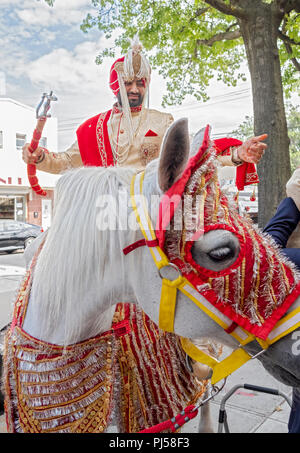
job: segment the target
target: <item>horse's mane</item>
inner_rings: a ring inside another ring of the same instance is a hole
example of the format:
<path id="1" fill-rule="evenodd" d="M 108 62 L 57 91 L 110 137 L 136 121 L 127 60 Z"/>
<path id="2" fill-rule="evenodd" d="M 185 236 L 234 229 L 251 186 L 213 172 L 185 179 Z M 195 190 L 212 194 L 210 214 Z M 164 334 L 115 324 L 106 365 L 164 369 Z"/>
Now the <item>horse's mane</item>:
<path id="1" fill-rule="evenodd" d="M 43 322 L 42 331 L 53 328 L 47 320 L 60 320 L 63 315 L 65 330 L 64 335 L 66 345 L 76 337 L 75 331 L 79 326 L 79 322 L 89 325 L 96 322 L 87 318 L 85 307 L 90 303 L 96 304 L 105 292 L 104 283 L 108 277 L 116 276 L 120 286 L 120 279 L 124 273 L 118 266 L 117 260 L 126 244 L 122 244 L 122 235 L 117 227 L 113 232 L 109 227 L 104 231 L 98 226 L 105 222 L 108 210 L 103 202 L 103 196 L 108 195 L 117 201 L 120 188 L 127 190 L 134 170 L 129 168 L 109 168 L 89 167 L 72 170 L 62 175 L 57 183 L 55 191 L 53 221 L 35 267 L 31 293 L 31 303 L 35 305 L 34 309 L 42 315 L 38 322 Z M 105 323 L 105 319 L 99 319 L 98 333 L 102 331 L 101 322 Z M 74 307 L 75 301 L 79 301 L 80 307 Z M 120 276 L 116 275 L 120 270 Z"/>

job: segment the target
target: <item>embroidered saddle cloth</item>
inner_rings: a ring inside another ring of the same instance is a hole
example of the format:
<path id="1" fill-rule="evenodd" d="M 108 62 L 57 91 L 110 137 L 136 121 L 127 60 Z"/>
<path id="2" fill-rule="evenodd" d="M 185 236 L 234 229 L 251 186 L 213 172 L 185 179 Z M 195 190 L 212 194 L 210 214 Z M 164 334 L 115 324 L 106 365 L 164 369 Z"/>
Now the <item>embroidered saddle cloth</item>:
<path id="1" fill-rule="evenodd" d="M 26 275 L 17 297 L 12 325 L 6 333 L 4 360 L 4 377 L 5 407 L 8 431 L 12 433 L 42 433 L 61 432 L 65 433 L 104 432 L 113 417 L 117 417 L 120 432 L 132 433 L 154 425 L 175 416 L 188 405 L 199 399 L 205 393 L 206 381 L 202 384 L 188 371 L 185 361 L 185 355 L 175 334 L 164 333 L 138 308 L 132 304 L 117 304 L 111 330 L 96 337 L 65 348 L 40 341 L 30 336 L 22 328 L 30 289 L 31 269 Z"/>

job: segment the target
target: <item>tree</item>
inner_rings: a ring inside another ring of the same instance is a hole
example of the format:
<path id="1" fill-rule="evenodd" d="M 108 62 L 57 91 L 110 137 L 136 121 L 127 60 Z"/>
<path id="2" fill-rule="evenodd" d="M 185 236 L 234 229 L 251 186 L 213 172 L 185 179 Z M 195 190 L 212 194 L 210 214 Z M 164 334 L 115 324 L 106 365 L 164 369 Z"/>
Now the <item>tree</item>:
<path id="1" fill-rule="evenodd" d="M 283 84 L 286 86 L 285 95 L 299 87 L 300 53 L 299 31 L 300 21 L 300 0 L 136 0 L 91 0 L 96 12 L 95 16 L 88 14 L 81 27 L 86 32 L 92 27 L 97 27 L 108 39 L 115 30 L 124 30 L 116 40 L 114 48 L 107 48 L 96 60 L 100 64 L 105 56 L 114 56 L 118 46 L 124 51 L 128 46 L 129 41 L 138 31 L 141 42 L 152 56 L 152 63 L 167 80 L 168 93 L 164 99 L 164 105 L 181 103 L 186 95 L 193 95 L 199 100 L 207 100 L 206 89 L 211 78 L 215 76 L 230 86 L 245 76 L 239 71 L 241 62 L 247 60 L 251 77 L 254 112 L 254 134 L 268 133 L 269 152 L 259 165 L 258 170 L 261 182 L 259 186 L 260 213 L 259 224 L 263 226 L 273 214 L 280 199 L 284 196 L 285 182 L 290 176 L 289 141 L 284 107 Z"/>

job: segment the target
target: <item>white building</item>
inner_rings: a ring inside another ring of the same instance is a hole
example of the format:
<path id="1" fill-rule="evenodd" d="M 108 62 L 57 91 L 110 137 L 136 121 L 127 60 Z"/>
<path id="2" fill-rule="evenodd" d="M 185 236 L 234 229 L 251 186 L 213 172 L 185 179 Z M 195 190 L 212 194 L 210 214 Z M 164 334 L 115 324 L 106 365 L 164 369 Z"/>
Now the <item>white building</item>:
<path id="1" fill-rule="evenodd" d="M 50 225 L 52 208 L 53 190 L 56 181 L 58 177 L 44 172 L 37 172 L 40 185 L 47 190 L 48 193 L 46 198 L 37 197 L 30 187 L 27 176 L 27 167 L 22 158 L 22 147 L 26 142 L 30 142 L 36 125 L 36 114 L 35 109 L 10 98 L 1 95 L 0 98 L 0 218 L 7 218 L 24 221 L 37 224 L 46 228 Z M 57 153 L 57 118 L 47 118 L 40 145 L 45 147 Z"/>

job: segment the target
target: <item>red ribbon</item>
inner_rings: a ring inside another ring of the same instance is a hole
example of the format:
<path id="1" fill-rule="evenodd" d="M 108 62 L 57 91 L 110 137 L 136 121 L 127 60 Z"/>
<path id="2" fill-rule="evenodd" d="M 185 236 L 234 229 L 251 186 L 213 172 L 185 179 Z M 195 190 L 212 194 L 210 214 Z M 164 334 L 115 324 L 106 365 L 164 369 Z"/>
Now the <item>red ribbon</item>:
<path id="1" fill-rule="evenodd" d="M 158 433 L 167 430 L 171 429 L 172 432 L 174 432 L 186 423 L 194 418 L 198 415 L 198 409 L 193 405 L 189 405 L 191 406 L 186 407 L 182 412 L 175 417 L 171 419 L 153 426 L 149 428 L 139 431 L 139 433 Z"/>
<path id="2" fill-rule="evenodd" d="M 141 239 L 131 244 L 123 249 L 124 256 L 125 255 L 126 255 L 137 248 L 142 246 L 155 247 L 159 245 L 158 240 L 156 239 L 148 241 L 144 239 Z"/>

